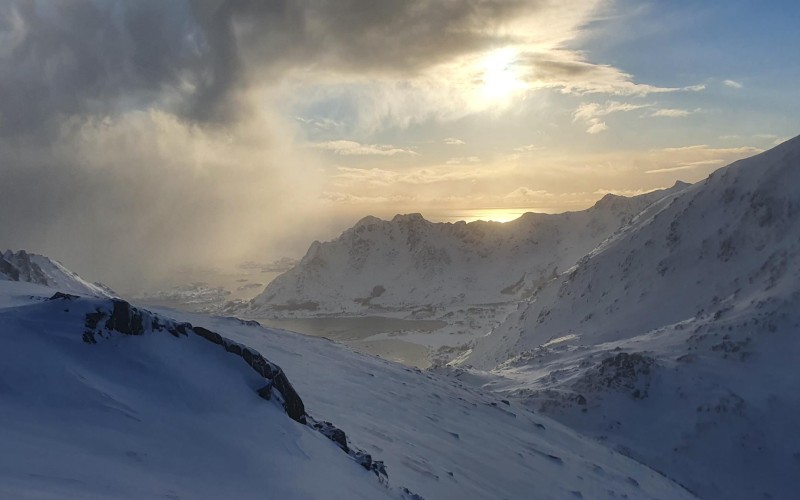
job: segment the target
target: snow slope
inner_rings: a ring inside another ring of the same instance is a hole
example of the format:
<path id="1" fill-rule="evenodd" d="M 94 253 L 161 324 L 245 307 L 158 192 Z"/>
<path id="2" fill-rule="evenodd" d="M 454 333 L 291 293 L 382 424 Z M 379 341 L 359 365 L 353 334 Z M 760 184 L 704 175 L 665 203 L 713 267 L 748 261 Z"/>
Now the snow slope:
<path id="1" fill-rule="evenodd" d="M 692 498 L 684 489 L 655 472 L 556 423 L 452 380 L 361 355 L 326 340 L 262 328 L 253 322 L 181 314 L 182 324 L 119 301 L 51 294 L 54 290 L 37 284 L 0 281 L 0 470 L 0 497 L 9 498 L 408 498 L 448 499 L 549 498 Z M 353 444 L 386 461 L 388 480 L 376 469 L 362 467 L 364 455 Z M 330 418 L 347 433 L 347 438 L 307 415 Z M 265 386 L 265 372 L 272 377 L 271 399 L 259 397 Z M 346 442 L 351 452 L 346 454 L 334 441 Z M 285 372 L 292 384 L 279 378 Z M 300 393 L 305 406 L 294 397 Z"/>
<path id="2" fill-rule="evenodd" d="M 572 269 L 553 280 L 459 361 L 461 365 L 493 370 L 492 388 L 526 398 L 533 406 L 611 444 L 676 479 L 704 498 L 794 498 L 800 486 L 800 373 L 796 363 L 800 356 L 800 181 L 800 136 L 761 154 L 716 171 L 705 181 L 664 199 L 647 209 L 633 224 L 589 254 Z"/>
<path id="3" fill-rule="evenodd" d="M 57 261 L 41 255 L 20 250 L 15 253 L 10 249 L 0 255 L 0 280 L 21 281 L 45 285 L 66 293 L 110 298 L 117 295 L 105 285 L 89 283 Z"/>
<path id="4" fill-rule="evenodd" d="M 289 418 L 283 408 L 279 391 L 267 402 L 255 392 L 265 386 L 265 379 L 237 357 L 198 335 L 176 333 L 174 322 L 143 312 L 143 333 L 127 333 L 127 328 L 136 328 L 134 310 L 130 308 L 130 323 L 121 322 L 118 305 L 127 303 L 70 296 L 46 300 L 53 290 L 34 284 L 0 282 L 0 443 L 0 498 L 255 498 L 264 497 L 295 499 L 330 498 L 401 498 L 401 493 L 387 489 L 372 472 L 359 465 L 322 434 Z M 93 331 L 90 319 L 103 312 L 107 314 Z"/>
<path id="5" fill-rule="evenodd" d="M 265 328 L 235 319 L 207 317 L 176 311 L 179 319 L 223 332 L 230 338 L 265 352 L 285 369 L 312 414 L 324 415 L 340 425 L 354 442 L 385 462 L 390 484 L 404 486 L 426 499 L 480 499 L 647 498 L 676 499 L 694 497 L 683 488 L 657 473 L 547 418 L 534 414 L 522 406 L 454 379 L 353 352 L 344 346 L 325 339 Z"/>
<path id="6" fill-rule="evenodd" d="M 300 263 L 270 283 L 265 291 L 236 313 L 249 315 L 282 314 L 316 315 L 341 313 L 360 314 L 454 305 L 461 306 L 516 301 L 529 295 L 545 280 L 570 266 L 654 201 L 686 187 L 685 183 L 678 183 L 672 188 L 631 198 L 607 195 L 589 210 L 554 215 L 529 213 L 510 223 L 485 222 L 431 223 L 418 214 L 397 215 L 390 222 L 367 216 L 332 242 L 314 242 Z"/>

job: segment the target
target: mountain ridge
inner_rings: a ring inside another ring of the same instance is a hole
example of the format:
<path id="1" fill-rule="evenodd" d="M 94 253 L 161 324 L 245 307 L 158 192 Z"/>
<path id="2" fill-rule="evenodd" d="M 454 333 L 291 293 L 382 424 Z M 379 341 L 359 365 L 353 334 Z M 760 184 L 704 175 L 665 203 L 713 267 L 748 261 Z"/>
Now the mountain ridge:
<path id="1" fill-rule="evenodd" d="M 589 209 L 561 214 L 526 213 L 516 220 L 504 223 L 482 221 L 447 223 L 429 222 L 419 213 L 397 215 L 387 221 L 371 216 L 364 217 L 334 240 L 327 242 L 313 242 L 303 259 L 293 268 L 271 282 L 259 296 L 233 311 L 248 315 L 263 313 L 328 314 L 360 314 L 371 311 L 379 313 L 433 306 L 474 305 L 516 301 L 528 295 L 555 272 L 569 266 L 611 234 L 632 220 L 643 209 L 655 200 L 686 187 L 685 183 L 676 183 L 673 187 L 630 198 L 608 194 Z"/>
<path id="2" fill-rule="evenodd" d="M 115 292 L 103 284 L 97 283 L 90 283 L 68 269 L 58 261 L 42 255 L 21 250 L 15 252 L 10 249 L 0 254 L 0 280 L 22 281 L 51 287 L 63 292 L 105 298 L 112 298 L 118 296 Z"/>
<path id="3" fill-rule="evenodd" d="M 797 487 L 795 471 L 800 464 L 800 447 L 796 422 L 788 416 L 800 413 L 800 399 L 795 390 L 800 378 L 791 363 L 800 356 L 800 201 L 800 140 L 800 136 L 765 152 L 715 171 L 705 180 L 650 206 L 636 221 L 581 259 L 577 265 L 555 278 L 454 364 L 482 369 L 489 388 L 526 400 L 529 406 L 608 443 L 677 480 L 702 497 L 725 498 L 781 497 Z"/>

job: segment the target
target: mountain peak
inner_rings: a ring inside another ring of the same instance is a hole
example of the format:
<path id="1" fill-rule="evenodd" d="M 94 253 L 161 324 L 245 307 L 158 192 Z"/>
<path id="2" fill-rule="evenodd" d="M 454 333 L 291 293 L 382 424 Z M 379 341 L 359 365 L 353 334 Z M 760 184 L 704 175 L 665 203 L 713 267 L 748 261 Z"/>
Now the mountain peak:
<path id="1" fill-rule="evenodd" d="M 428 222 L 420 213 L 411 213 L 409 214 L 398 214 L 393 217 L 392 222 Z"/>
<path id="2" fill-rule="evenodd" d="M 66 268 L 60 263 L 45 256 L 20 250 L 16 252 L 9 249 L 0 254 L 0 280 L 21 281 L 47 286 L 60 291 L 89 296 L 110 298 L 116 295 L 111 289 L 104 285 L 89 283 L 76 274 Z"/>

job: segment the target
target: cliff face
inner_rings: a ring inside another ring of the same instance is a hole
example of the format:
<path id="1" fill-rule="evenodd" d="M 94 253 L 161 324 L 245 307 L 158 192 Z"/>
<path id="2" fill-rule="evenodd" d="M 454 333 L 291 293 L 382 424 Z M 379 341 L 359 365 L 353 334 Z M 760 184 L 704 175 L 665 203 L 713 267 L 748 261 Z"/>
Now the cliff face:
<path id="1" fill-rule="evenodd" d="M 367 216 L 335 240 L 324 243 L 314 242 L 300 263 L 268 285 L 264 292 L 240 310 L 245 313 L 294 313 L 299 314 L 362 313 L 412 309 L 418 307 L 458 305 L 463 306 L 517 301 L 526 297 L 557 273 L 569 267 L 609 236 L 633 220 L 640 212 L 654 201 L 683 189 L 687 186 L 681 183 L 670 189 L 631 198 L 608 195 L 588 210 L 554 215 L 528 213 L 513 222 L 431 223 L 418 214 L 398 215 L 389 221 Z"/>

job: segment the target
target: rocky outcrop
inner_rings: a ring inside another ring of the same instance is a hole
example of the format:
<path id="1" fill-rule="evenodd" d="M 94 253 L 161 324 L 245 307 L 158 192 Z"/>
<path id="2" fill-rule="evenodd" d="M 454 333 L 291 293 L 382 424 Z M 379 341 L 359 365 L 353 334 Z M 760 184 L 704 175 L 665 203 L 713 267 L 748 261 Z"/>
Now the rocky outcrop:
<path id="1" fill-rule="evenodd" d="M 20 250 L 15 253 L 8 249 L 0 258 L 0 272 L 13 281 L 21 281 L 34 283 L 44 285 L 48 285 L 49 283 L 45 274 L 39 265 L 31 261 L 31 257 L 27 252 Z"/>
<path id="2" fill-rule="evenodd" d="M 286 413 L 290 418 L 319 432 L 335 443 L 355 461 L 368 470 L 383 478 L 387 477 L 385 466 L 382 461 L 373 460 L 371 455 L 353 446 L 348 440 L 344 431 L 327 421 L 318 421 L 306 413 L 303 401 L 281 368 L 268 360 L 257 351 L 203 327 L 173 321 L 146 310 L 138 308 L 123 300 L 115 299 L 103 302 L 91 312 L 85 314 L 83 340 L 88 344 L 97 344 L 98 338 L 105 339 L 115 334 L 139 336 L 149 333 L 165 332 L 177 338 L 195 335 L 219 346 L 229 353 L 239 356 L 244 362 L 265 379 L 265 385 L 256 392 L 264 399 L 269 400 L 274 396 L 281 402 Z M 58 292 L 49 299 L 65 301 L 86 300 L 76 296 Z"/>
<path id="3" fill-rule="evenodd" d="M 0 280 L 6 280 L 32 283 L 45 286 L 62 292 L 104 298 L 113 298 L 118 295 L 108 287 L 100 283 L 91 283 L 83 279 L 75 273 L 69 270 L 60 263 L 45 256 L 20 250 L 15 252 L 10 250 L 0 253 Z"/>

